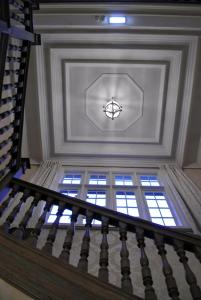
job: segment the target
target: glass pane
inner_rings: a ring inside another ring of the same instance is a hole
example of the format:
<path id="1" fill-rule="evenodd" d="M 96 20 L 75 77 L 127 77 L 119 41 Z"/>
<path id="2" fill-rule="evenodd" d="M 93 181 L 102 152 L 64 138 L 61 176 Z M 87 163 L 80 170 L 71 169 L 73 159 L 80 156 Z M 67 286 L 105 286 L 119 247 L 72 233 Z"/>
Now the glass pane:
<path id="1" fill-rule="evenodd" d="M 133 184 L 132 181 L 125 181 L 125 185 L 130 186 L 134 185 Z"/>
<path id="2" fill-rule="evenodd" d="M 96 193 L 94 192 L 88 192 L 87 197 L 88 198 L 96 198 Z"/>
<path id="3" fill-rule="evenodd" d="M 77 174 L 68 174 L 67 176 L 66 174 L 62 182 L 62 183 L 67 184 L 80 184 L 81 180 L 81 175 Z"/>
<path id="4" fill-rule="evenodd" d="M 172 217 L 172 214 L 170 210 L 168 209 L 160 209 L 160 210 L 162 217 Z"/>
<path id="5" fill-rule="evenodd" d="M 157 176 L 149 175 L 145 176 L 140 176 L 141 185 L 144 186 L 160 186 L 159 182 L 157 178 Z"/>
<path id="6" fill-rule="evenodd" d="M 150 183 L 147 181 L 141 181 L 141 185 L 144 186 L 150 186 Z"/>
<path id="7" fill-rule="evenodd" d="M 72 182 L 74 184 L 80 184 L 80 180 L 76 179 L 73 179 Z"/>
<path id="8" fill-rule="evenodd" d="M 98 198 L 96 201 L 96 205 L 103 206 L 105 206 L 105 201 L 106 203 L 105 199 Z"/>
<path id="9" fill-rule="evenodd" d="M 121 199 L 123 200 L 120 199 L 117 199 L 117 206 L 126 207 L 126 200 Z"/>
<path id="10" fill-rule="evenodd" d="M 101 225 L 101 221 L 97 220 L 95 220 L 94 219 L 93 224 L 97 225 Z"/>
<path id="11" fill-rule="evenodd" d="M 106 185 L 106 181 L 105 180 L 101 180 L 101 182 L 99 179 L 98 184 L 101 185 Z"/>
<path id="12" fill-rule="evenodd" d="M 59 221 L 59 223 L 63 223 L 66 224 L 71 222 L 70 217 L 71 216 L 62 216 Z"/>
<path id="13" fill-rule="evenodd" d="M 47 221 L 49 223 L 53 223 L 56 219 L 56 215 L 50 215 Z"/>
<path id="14" fill-rule="evenodd" d="M 154 200 L 147 200 L 148 207 L 157 207 L 157 202 Z"/>
<path id="15" fill-rule="evenodd" d="M 125 195 L 116 195 L 116 198 L 119 199 L 125 199 L 126 198 Z"/>
<path id="16" fill-rule="evenodd" d="M 53 205 L 52 209 L 51 210 L 51 214 L 56 214 L 58 210 L 58 206 L 57 205 Z"/>
<path id="17" fill-rule="evenodd" d="M 71 184 L 71 180 L 64 178 L 62 182 L 62 183 L 67 184 Z"/>
<path id="18" fill-rule="evenodd" d="M 66 209 L 63 211 L 63 215 L 71 215 L 72 213 L 72 211 L 68 209 Z"/>
<path id="19" fill-rule="evenodd" d="M 124 208 L 117 207 L 117 211 L 122 213 L 127 214 L 127 210 L 128 209 Z"/>
<path id="20" fill-rule="evenodd" d="M 86 202 L 90 203 L 95 204 L 95 199 L 90 199 L 92 198 L 86 200 L 88 201 Z"/>
<path id="21" fill-rule="evenodd" d="M 137 201 L 133 199 L 133 200 L 128 199 L 127 202 L 128 207 L 137 207 Z"/>
<path id="22" fill-rule="evenodd" d="M 118 185 L 123 185 L 124 184 L 123 180 L 115 180 L 115 184 Z"/>
<path id="23" fill-rule="evenodd" d="M 138 217 L 139 215 L 138 209 L 136 208 L 128 208 L 128 214 L 132 216 Z"/>
<path id="24" fill-rule="evenodd" d="M 160 186 L 160 184 L 158 182 L 154 181 L 152 183 L 151 181 L 151 186 Z"/>
<path id="25" fill-rule="evenodd" d="M 163 219 L 166 226 L 176 226 L 176 224 L 173 218 L 169 218 L 167 219 L 165 218 Z"/>
<path id="26" fill-rule="evenodd" d="M 153 208 L 149 209 L 149 210 L 151 217 L 161 217 L 159 209 L 151 209 Z"/>
<path id="27" fill-rule="evenodd" d="M 89 184 L 94 184 L 98 185 L 96 184 L 101 185 L 106 185 L 106 176 L 104 175 L 91 175 L 89 180 Z"/>
<path id="28" fill-rule="evenodd" d="M 159 207 L 164 208 L 168 208 L 168 205 L 166 200 L 158 200 L 157 202 Z"/>
<path id="29" fill-rule="evenodd" d="M 135 197 L 135 196 L 134 192 L 126 192 L 127 198 L 134 199 Z"/>
<path id="30" fill-rule="evenodd" d="M 164 225 L 162 218 L 152 218 L 152 222 L 156 223 L 160 225 Z"/>
<path id="31" fill-rule="evenodd" d="M 157 195 L 156 193 L 155 197 L 157 200 L 160 199 L 165 199 L 165 196 L 163 195 Z"/>
<path id="32" fill-rule="evenodd" d="M 145 193 L 145 198 L 148 199 L 155 199 L 154 195 L 149 193 Z"/>

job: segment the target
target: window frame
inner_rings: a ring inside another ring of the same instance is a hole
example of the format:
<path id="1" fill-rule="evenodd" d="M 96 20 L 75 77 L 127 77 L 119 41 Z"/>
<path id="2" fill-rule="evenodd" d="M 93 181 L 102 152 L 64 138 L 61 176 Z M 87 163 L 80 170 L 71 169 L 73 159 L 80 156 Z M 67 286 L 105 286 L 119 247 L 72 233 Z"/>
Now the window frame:
<path id="1" fill-rule="evenodd" d="M 175 222 L 177 226 L 163 226 L 165 227 L 177 229 L 183 229 L 190 228 L 189 223 L 182 212 L 178 202 L 177 195 L 173 194 L 168 185 L 166 187 L 164 177 L 165 176 L 161 176 L 161 169 L 157 168 L 120 168 L 110 167 L 106 168 L 100 167 L 75 167 L 73 168 L 63 167 L 61 179 L 57 185 L 57 190 L 59 193 L 61 189 L 75 189 L 79 190 L 78 194 L 76 198 L 86 201 L 87 191 L 91 189 L 102 190 L 106 190 L 106 205 L 105 207 L 116 211 L 116 200 L 115 195 L 117 190 L 127 191 L 131 190 L 135 193 L 138 207 L 139 214 L 139 218 L 151 221 L 149 210 L 144 194 L 145 191 L 155 192 L 161 191 L 165 193 L 167 201 Z M 144 176 L 157 176 L 160 186 L 141 186 L 140 176 Z M 81 180 L 80 184 L 63 184 L 62 181 L 65 175 L 70 174 L 70 173 L 78 175 L 77 174 L 81 175 Z M 97 185 L 89 184 L 89 179 L 91 175 L 102 175 L 106 176 L 107 184 L 105 185 Z M 132 176 L 133 185 L 115 185 L 115 176 L 119 175 L 128 176 Z M 79 225 L 83 225 L 82 221 L 76 224 Z M 46 219 L 46 221 L 51 213 L 51 209 Z M 51 225 L 53 223 L 46 223 L 47 225 Z M 82 217 L 77 218 L 82 220 Z"/>

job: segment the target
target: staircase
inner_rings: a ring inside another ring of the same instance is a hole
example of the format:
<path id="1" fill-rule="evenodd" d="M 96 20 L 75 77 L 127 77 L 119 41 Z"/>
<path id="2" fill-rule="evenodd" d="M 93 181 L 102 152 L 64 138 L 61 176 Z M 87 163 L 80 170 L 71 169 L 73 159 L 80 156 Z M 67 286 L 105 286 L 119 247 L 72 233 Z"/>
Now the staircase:
<path id="1" fill-rule="evenodd" d="M 187 300 L 191 299 L 201 300 L 201 292 L 198 282 L 201 278 L 201 238 L 171 229 L 137 218 L 132 217 L 67 196 L 55 192 L 13 177 L 22 167 L 26 169 L 27 161 L 21 160 L 21 151 L 23 120 L 28 66 L 31 46 L 39 44 L 40 36 L 33 33 L 32 10 L 40 8 L 35 0 L 0 0 L 0 91 L 1 95 L 0 110 L 0 208 L 1 227 L 0 232 L 0 270 L 1 278 L 34 299 L 69 299 L 73 300 L 102 299 L 140 299 L 153 300 L 160 299 Z M 60 231 L 59 221 L 65 209 L 72 211 L 70 223 L 62 230 L 63 238 L 58 242 L 57 238 Z M 53 224 L 46 229 L 46 219 L 53 204 L 58 206 L 57 216 Z M 92 243 L 93 230 L 97 231 L 99 238 L 95 247 Z M 80 226 L 77 222 L 79 215 L 85 216 L 85 226 Z M 101 227 L 94 228 L 93 219 L 101 221 Z M 116 268 L 110 263 L 118 257 L 119 264 Z M 90 262 L 92 248 L 93 252 L 93 263 Z M 55 246 L 60 249 L 55 256 Z M 90 264 L 95 271 L 91 273 Z M 36 212 L 40 207 L 40 214 Z M 111 247 L 115 249 L 112 253 Z M 77 251 L 79 255 L 75 258 Z"/>

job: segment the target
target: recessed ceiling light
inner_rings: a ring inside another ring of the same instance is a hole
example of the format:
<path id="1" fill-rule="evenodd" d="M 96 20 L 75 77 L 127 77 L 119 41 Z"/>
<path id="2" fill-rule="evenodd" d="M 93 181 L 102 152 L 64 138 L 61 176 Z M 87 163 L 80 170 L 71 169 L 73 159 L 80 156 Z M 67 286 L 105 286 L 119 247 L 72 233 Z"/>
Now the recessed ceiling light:
<path id="1" fill-rule="evenodd" d="M 124 16 L 113 16 L 109 17 L 109 23 L 112 24 L 125 24 L 126 22 L 126 17 Z"/>

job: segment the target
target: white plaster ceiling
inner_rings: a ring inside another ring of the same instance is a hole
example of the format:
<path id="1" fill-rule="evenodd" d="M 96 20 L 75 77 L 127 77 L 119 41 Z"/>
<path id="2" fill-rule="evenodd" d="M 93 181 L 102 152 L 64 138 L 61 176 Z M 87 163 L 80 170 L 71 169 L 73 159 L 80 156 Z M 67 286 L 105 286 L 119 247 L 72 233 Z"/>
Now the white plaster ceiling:
<path id="1" fill-rule="evenodd" d="M 38 92 L 38 105 L 40 128 L 41 148 L 43 159 L 54 158 L 69 159 L 93 157 L 100 159 L 104 158 L 159 159 L 177 159 L 182 165 L 186 144 L 186 139 L 188 132 L 188 119 L 190 114 L 193 97 L 193 85 L 195 73 L 198 44 L 198 37 L 192 34 L 148 33 L 98 31 L 92 32 L 89 28 L 82 32 L 61 32 L 61 28 L 55 33 L 44 28 L 49 19 L 44 19 L 38 28 L 43 28 L 42 40 L 42 45 L 33 49 L 31 62 L 36 66 L 35 74 L 36 88 Z M 115 120 L 108 119 L 103 112 L 103 107 L 114 96 L 123 107 L 122 114 Z M 41 22 L 40 15 L 37 21 Z"/>

